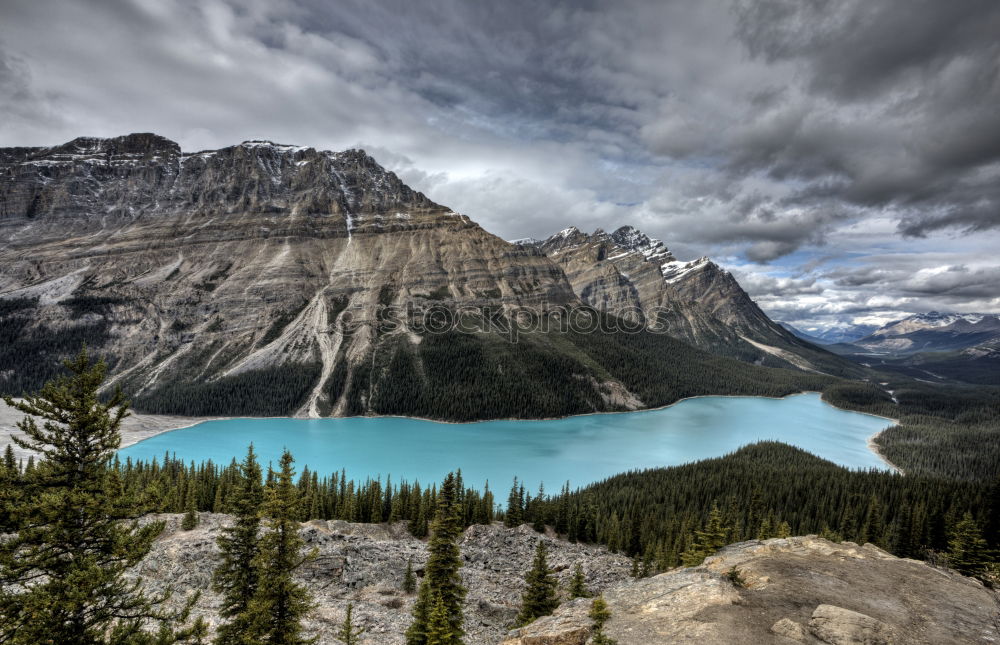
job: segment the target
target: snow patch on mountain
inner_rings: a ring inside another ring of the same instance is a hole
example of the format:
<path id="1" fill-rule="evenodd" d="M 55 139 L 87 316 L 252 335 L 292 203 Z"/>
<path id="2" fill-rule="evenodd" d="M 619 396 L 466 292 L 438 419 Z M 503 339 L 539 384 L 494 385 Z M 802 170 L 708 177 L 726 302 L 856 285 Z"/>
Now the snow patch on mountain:
<path id="1" fill-rule="evenodd" d="M 674 283 L 682 280 L 691 274 L 703 269 L 712 264 L 711 260 L 704 256 L 696 260 L 688 262 L 678 261 L 673 261 L 667 262 L 661 265 L 661 269 L 664 279 L 668 283 Z"/>

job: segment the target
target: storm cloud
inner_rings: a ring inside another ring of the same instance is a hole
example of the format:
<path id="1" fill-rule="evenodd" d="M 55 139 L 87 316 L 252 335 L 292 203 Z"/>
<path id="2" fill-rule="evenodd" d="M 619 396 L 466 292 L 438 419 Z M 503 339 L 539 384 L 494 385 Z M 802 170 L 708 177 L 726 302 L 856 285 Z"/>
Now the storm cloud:
<path id="1" fill-rule="evenodd" d="M 363 146 L 412 185 L 505 237 L 543 236 L 572 224 L 588 230 L 633 224 L 661 238 L 683 259 L 709 253 L 740 274 L 768 312 L 801 321 L 893 316 L 940 307 L 961 310 L 1000 309 L 996 251 L 1000 244 L 1000 5 L 992 0 L 842 0 L 724 0 L 692 2 L 646 0 L 478 3 L 462 1 L 324 0 L 7 0 L 0 13 L 0 145 L 49 145 L 83 135 L 111 136 L 133 131 L 155 131 L 194 151 L 259 138 L 332 149 Z"/>

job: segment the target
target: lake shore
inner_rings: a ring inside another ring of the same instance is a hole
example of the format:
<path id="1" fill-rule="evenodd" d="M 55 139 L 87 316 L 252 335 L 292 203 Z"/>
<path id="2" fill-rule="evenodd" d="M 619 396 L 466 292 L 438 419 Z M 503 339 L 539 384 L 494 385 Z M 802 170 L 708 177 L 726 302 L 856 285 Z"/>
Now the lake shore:
<path id="1" fill-rule="evenodd" d="M 192 417 L 168 415 L 160 415 L 131 412 L 122 422 L 122 438 L 120 447 L 123 448 L 160 434 L 198 424 L 207 421 L 227 419 L 229 417 Z M 11 437 L 22 435 L 16 424 L 26 416 L 0 399 L 0 451 L 5 450 L 7 445 L 11 445 L 16 459 L 26 459 L 34 453 L 15 445 Z"/>
<path id="2" fill-rule="evenodd" d="M 889 460 L 884 454 L 876 441 L 878 437 L 882 435 L 888 428 L 886 428 L 874 434 L 867 439 L 867 448 L 876 455 L 892 469 L 901 475 L 905 475 L 905 471 L 901 468 Z"/>

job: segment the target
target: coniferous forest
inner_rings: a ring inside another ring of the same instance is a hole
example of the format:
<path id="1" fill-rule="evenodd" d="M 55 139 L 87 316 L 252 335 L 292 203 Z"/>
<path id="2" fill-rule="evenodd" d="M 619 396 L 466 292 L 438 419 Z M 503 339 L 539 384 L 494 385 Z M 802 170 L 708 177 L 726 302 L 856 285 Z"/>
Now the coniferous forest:
<path id="1" fill-rule="evenodd" d="M 16 460 L 9 446 L 0 465 L 0 568 L 0 621 L 9 642 L 110 642 L 151 643 L 201 642 L 207 632 L 204 621 L 189 614 L 194 600 L 179 610 L 164 610 L 165 596 L 149 596 L 123 575 L 146 554 L 164 524 L 134 522 L 148 513 L 185 513 L 181 528 L 192 529 L 203 511 L 232 514 L 237 520 L 218 540 L 224 556 L 215 574 L 215 586 L 225 596 L 217 642 L 309 642 L 300 625 L 311 606 L 308 591 L 293 579 L 293 572 L 311 557 L 297 533 L 298 522 L 316 518 L 368 523 L 404 522 L 413 536 L 430 539 L 430 556 L 406 639 L 415 645 L 461 642 L 462 627 L 459 536 L 465 527 L 501 521 L 512 528 L 526 523 L 538 531 L 552 530 L 569 541 L 597 543 L 633 558 L 633 576 L 646 576 L 678 566 L 693 566 L 729 542 L 814 533 L 835 541 L 871 542 L 899 556 L 926 559 L 995 584 L 1000 556 L 1000 478 L 848 470 L 785 444 L 767 442 L 751 445 L 725 456 L 676 467 L 624 473 L 577 490 L 567 481 L 557 495 L 528 491 L 515 478 L 502 506 L 491 491 L 466 487 L 458 469 L 440 485 L 396 480 L 349 481 L 343 473 L 297 472 L 289 452 L 264 475 L 250 446 L 244 462 L 187 464 L 167 455 L 150 463 L 121 462 L 114 454 L 120 440 L 119 425 L 129 406 L 120 391 L 105 399 L 97 394 L 107 368 L 84 353 L 66 364 L 69 371 L 22 401 L 6 400 L 26 414 L 18 444 L 41 455 L 41 459 Z M 527 581 L 520 621 L 524 623 L 553 610 L 552 579 L 540 545 Z M 880 404 L 863 389 L 834 392 L 858 406 Z M 348 617 L 342 631 L 348 639 L 356 632 Z M 103 635 L 120 633 L 127 638 L 105 641 Z"/>
<path id="2" fill-rule="evenodd" d="M 15 642 L 37 642 L 48 634 L 35 617 L 70 607 L 89 616 L 91 602 L 75 593 L 78 587 L 51 582 L 81 575 L 79 561 L 99 569 L 87 592 L 105 606 L 136 606 L 147 618 L 123 624 L 112 610 L 59 624 L 71 639 L 109 629 L 125 629 L 135 643 L 199 642 L 206 632 L 202 619 L 190 616 L 191 605 L 171 613 L 162 608 L 165 597 L 151 597 L 123 582 L 124 571 L 146 554 L 163 524 L 134 525 L 134 518 L 157 513 L 184 513 L 183 529 L 196 527 L 200 512 L 229 513 L 237 520 L 219 541 L 224 556 L 214 582 L 225 598 L 218 642 L 308 642 L 299 625 L 311 606 L 307 591 L 292 580 L 293 571 L 309 558 L 294 527 L 309 519 L 335 519 L 365 523 L 404 522 L 413 536 L 430 539 L 438 573 L 424 577 L 407 639 L 415 645 L 461 641 L 462 626 L 457 537 L 465 527 L 501 521 L 511 528 L 526 523 L 538 531 L 552 530 L 569 541 L 600 544 L 632 558 L 636 577 L 697 564 L 729 542 L 815 533 L 835 541 L 870 542 L 899 556 L 930 560 L 995 585 L 1000 557 L 1000 479 L 997 475 L 995 390 L 969 387 L 953 394 L 921 386 L 897 386 L 895 402 L 881 388 L 861 383 L 833 383 L 823 395 L 838 406 L 901 418 L 881 448 L 908 473 L 848 470 L 785 444 L 764 441 L 728 455 L 681 466 L 624 473 L 579 489 L 566 482 L 556 495 L 527 490 L 515 479 L 502 505 L 491 490 L 466 487 L 459 468 L 441 485 L 400 479 L 349 481 L 345 474 L 293 469 L 294 457 L 286 452 L 277 470 L 260 471 L 251 449 L 244 462 L 187 464 L 167 454 L 152 463 L 121 461 L 113 455 L 119 440 L 118 427 L 128 404 L 122 394 L 98 395 L 106 366 L 92 363 L 84 349 L 63 374 L 23 401 L 7 401 L 29 415 L 21 426 L 27 436 L 18 443 L 41 454 L 41 459 L 16 460 L 9 445 L 0 468 L 0 533 L 14 537 L 0 541 L 0 605 Z M 539 546 L 521 612 L 522 623 L 550 612 L 554 605 L 544 550 Z M 39 556 L 53 546 L 67 557 Z M 355 634 L 348 618 L 343 634 Z M 150 622 L 160 625 L 155 632 L 144 631 Z M 37 575 L 50 582 L 32 583 Z"/>

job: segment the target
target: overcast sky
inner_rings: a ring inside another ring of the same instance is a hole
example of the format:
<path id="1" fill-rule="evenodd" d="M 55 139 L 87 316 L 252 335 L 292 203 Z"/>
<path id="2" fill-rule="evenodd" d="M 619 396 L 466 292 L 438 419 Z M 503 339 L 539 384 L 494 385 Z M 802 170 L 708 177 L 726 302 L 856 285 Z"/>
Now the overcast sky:
<path id="1" fill-rule="evenodd" d="M 190 0 L 3 0 L 0 10 L 0 146 L 57 144 L 78 136 L 155 131 L 194 151 L 259 138 L 331 150 L 362 146 L 409 184 L 506 238 L 543 237 L 572 224 L 587 231 L 632 224 L 661 239 L 683 260 L 707 254 L 734 272 L 770 315 L 811 329 L 846 322 L 882 321 L 918 311 L 1000 311 L 1000 4 L 995 0 L 719 0 L 590 2 L 414 0 Z"/>

